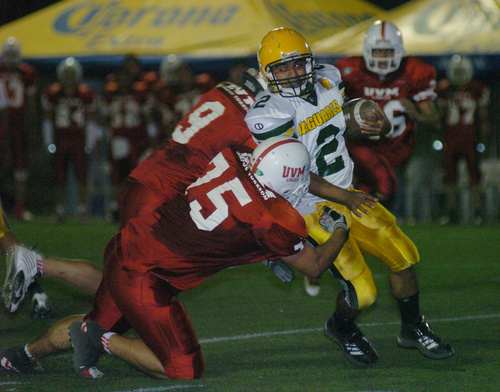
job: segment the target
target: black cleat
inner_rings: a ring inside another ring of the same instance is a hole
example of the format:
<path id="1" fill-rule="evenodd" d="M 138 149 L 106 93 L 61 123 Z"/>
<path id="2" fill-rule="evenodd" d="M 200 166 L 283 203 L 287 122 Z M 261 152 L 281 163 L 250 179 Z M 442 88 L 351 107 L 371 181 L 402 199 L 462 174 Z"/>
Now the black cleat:
<path id="1" fill-rule="evenodd" d="M 405 348 L 416 348 L 426 357 L 433 359 L 444 359 L 454 355 L 454 351 L 452 347 L 432 332 L 428 324 L 425 320 L 424 316 L 421 316 L 417 324 L 402 324 L 401 332 L 397 339 L 398 346 Z"/>
<path id="2" fill-rule="evenodd" d="M 102 336 L 106 331 L 99 326 L 96 322 L 76 322 L 71 324 L 69 328 L 70 332 L 71 343 L 74 349 L 73 360 L 74 369 L 79 374 L 87 378 L 100 378 L 104 374 L 95 367 L 100 357 L 105 351 L 102 345 L 101 340 Z"/>
<path id="3" fill-rule="evenodd" d="M 342 334 L 337 331 L 334 326 L 334 318 L 332 317 L 326 320 L 324 329 L 327 336 L 333 339 L 341 348 L 346 358 L 355 364 L 367 367 L 373 366 L 378 361 L 379 357 L 372 345 L 364 336 L 360 330 L 355 324 L 355 329 L 352 333 L 346 334 Z"/>
<path id="4" fill-rule="evenodd" d="M 30 359 L 26 353 L 23 347 L 13 347 L 0 352 L 0 375 L 6 375 L 8 376 L 16 373 L 27 374 L 39 373 L 43 370 L 41 365 L 36 361 Z"/>

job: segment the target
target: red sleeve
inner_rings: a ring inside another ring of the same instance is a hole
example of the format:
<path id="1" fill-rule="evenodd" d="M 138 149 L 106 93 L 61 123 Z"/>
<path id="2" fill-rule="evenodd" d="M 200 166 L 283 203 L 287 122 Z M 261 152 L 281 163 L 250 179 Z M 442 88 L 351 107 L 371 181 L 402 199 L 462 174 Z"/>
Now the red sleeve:
<path id="1" fill-rule="evenodd" d="M 303 244 L 308 235 L 304 219 L 300 215 L 290 204 L 278 195 L 276 199 L 270 199 L 267 204 L 270 204 L 269 209 L 269 214 L 262 219 L 268 220 L 269 226 L 261 232 L 257 229 L 256 234 L 263 246 L 269 249 L 268 259 L 272 260 L 291 255 L 296 253 L 303 248 Z"/>
<path id="2" fill-rule="evenodd" d="M 348 75 L 351 71 L 352 70 L 357 70 L 360 68 L 360 64 L 365 62 L 361 56 L 349 56 L 351 57 L 346 57 L 340 60 L 335 63 L 335 67 L 338 68 L 342 75 L 346 74 Z"/>
<path id="3" fill-rule="evenodd" d="M 416 103 L 420 102 L 432 100 L 436 98 L 436 72 L 434 67 L 420 59 L 415 57 L 409 57 L 407 65 L 408 75 L 408 81 L 412 86 L 412 98 Z"/>
<path id="4" fill-rule="evenodd" d="M 345 89 L 345 94 L 348 99 L 351 99 L 360 97 L 364 97 L 363 85 L 369 82 L 366 79 L 369 75 L 365 67 L 363 57 L 359 56 L 350 56 L 338 61 L 335 65 L 341 73 Z"/>

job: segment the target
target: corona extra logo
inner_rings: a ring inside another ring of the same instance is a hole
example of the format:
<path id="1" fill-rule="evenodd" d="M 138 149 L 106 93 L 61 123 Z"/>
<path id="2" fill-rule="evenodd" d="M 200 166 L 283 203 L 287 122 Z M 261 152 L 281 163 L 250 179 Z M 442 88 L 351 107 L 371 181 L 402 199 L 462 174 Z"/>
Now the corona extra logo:
<path id="1" fill-rule="evenodd" d="M 64 10 L 54 21 L 55 30 L 62 33 L 86 36 L 98 30 L 107 32 L 120 28 L 132 28 L 139 25 L 155 29 L 162 29 L 168 27 L 178 27 L 189 26 L 194 27 L 204 24 L 218 26 L 227 24 L 234 19 L 235 14 L 241 11 L 240 7 L 235 4 L 229 4 L 218 6 L 199 6 L 195 7 L 169 6 L 162 6 L 160 2 L 155 2 L 151 5 L 141 5 L 137 7 L 131 7 L 136 2 L 130 2 L 117 0 L 108 2 L 94 2 L 82 1 Z"/>

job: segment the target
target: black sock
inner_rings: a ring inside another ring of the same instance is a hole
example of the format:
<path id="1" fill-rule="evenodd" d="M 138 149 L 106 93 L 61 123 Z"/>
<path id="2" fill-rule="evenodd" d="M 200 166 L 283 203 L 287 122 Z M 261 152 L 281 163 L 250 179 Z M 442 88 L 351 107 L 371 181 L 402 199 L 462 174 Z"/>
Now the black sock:
<path id="1" fill-rule="evenodd" d="M 333 313 L 334 322 L 334 326 L 337 331 L 342 334 L 348 334 L 354 331 L 355 327 L 355 321 L 351 319 L 346 318 L 340 315 L 336 312 Z"/>
<path id="2" fill-rule="evenodd" d="M 417 323 L 420 317 L 419 300 L 419 292 L 409 297 L 401 299 L 396 299 L 398 305 L 400 310 L 401 315 L 402 323 L 407 324 L 413 324 Z"/>

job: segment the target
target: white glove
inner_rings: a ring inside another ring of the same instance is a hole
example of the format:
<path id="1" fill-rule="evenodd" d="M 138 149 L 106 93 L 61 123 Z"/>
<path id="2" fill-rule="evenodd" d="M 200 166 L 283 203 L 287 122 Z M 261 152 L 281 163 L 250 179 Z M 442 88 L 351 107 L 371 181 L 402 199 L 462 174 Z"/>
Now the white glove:
<path id="1" fill-rule="evenodd" d="M 340 228 L 345 229 L 343 230 L 349 231 L 346 222 L 344 215 L 339 213 L 332 209 L 324 205 L 323 209 L 323 213 L 319 220 L 319 224 L 321 225 L 322 229 L 328 232 L 332 233 L 336 230 Z"/>
<path id="2" fill-rule="evenodd" d="M 266 260 L 262 262 L 268 266 L 275 275 L 282 281 L 286 283 L 291 282 L 294 278 L 294 272 L 285 262 L 280 259 L 272 261 Z"/>

